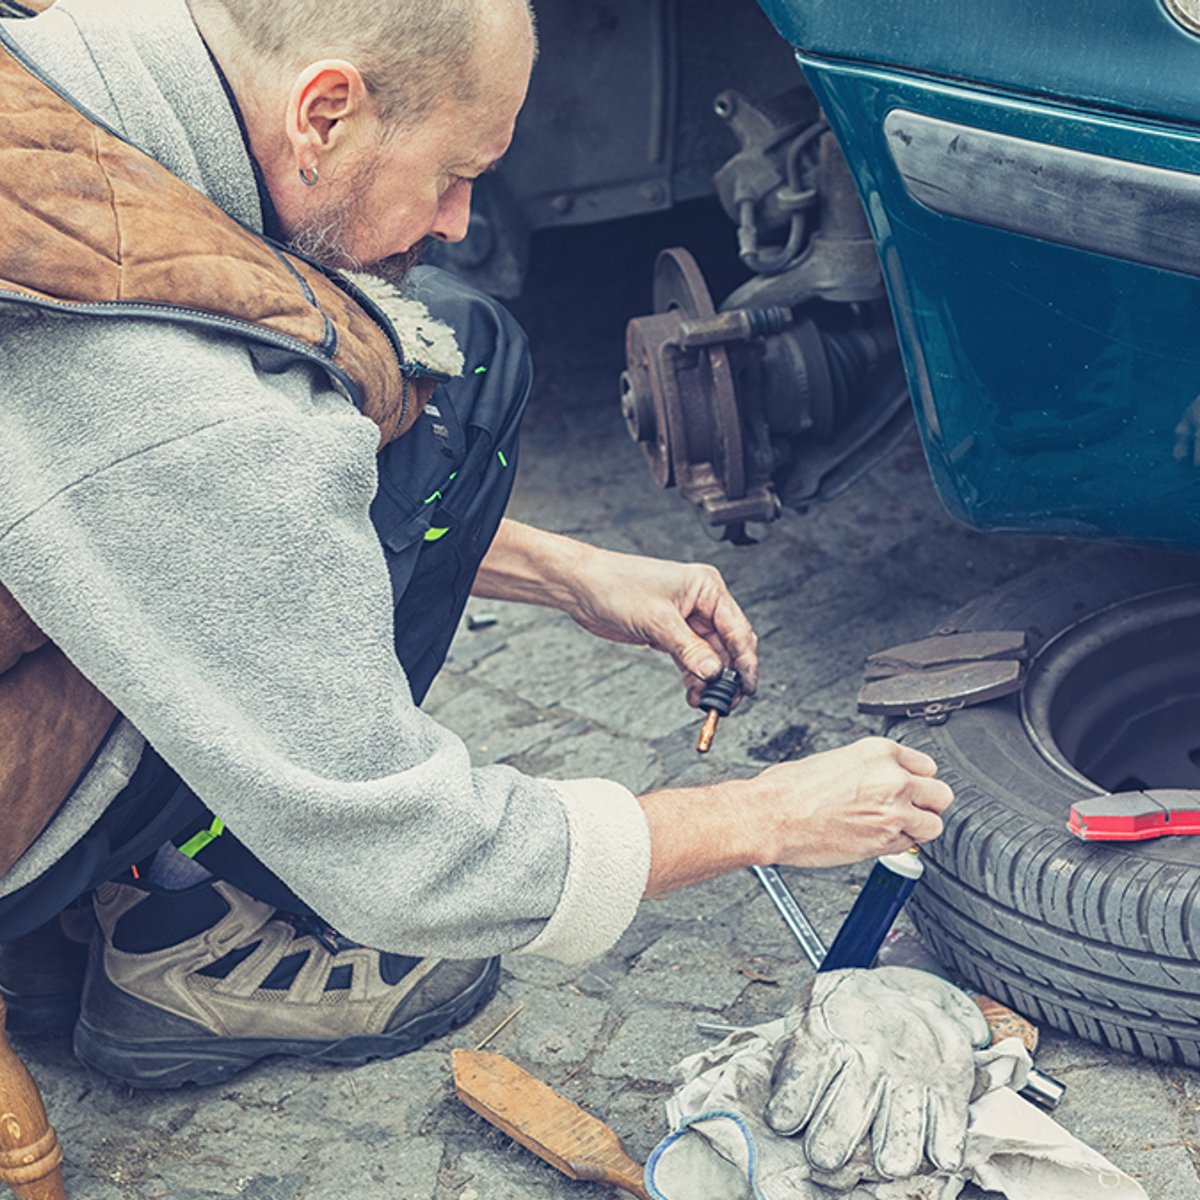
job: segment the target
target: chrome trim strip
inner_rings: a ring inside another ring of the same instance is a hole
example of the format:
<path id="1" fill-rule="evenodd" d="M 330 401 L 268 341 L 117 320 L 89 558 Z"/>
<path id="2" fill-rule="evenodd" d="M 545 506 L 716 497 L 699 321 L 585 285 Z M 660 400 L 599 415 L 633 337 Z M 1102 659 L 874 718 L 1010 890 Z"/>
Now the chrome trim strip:
<path id="1" fill-rule="evenodd" d="M 888 147 L 910 197 L 933 211 L 992 227 L 1158 268 L 1200 277 L 1200 175 L 1073 150 L 933 118 L 902 109 L 892 109 L 883 123 Z"/>

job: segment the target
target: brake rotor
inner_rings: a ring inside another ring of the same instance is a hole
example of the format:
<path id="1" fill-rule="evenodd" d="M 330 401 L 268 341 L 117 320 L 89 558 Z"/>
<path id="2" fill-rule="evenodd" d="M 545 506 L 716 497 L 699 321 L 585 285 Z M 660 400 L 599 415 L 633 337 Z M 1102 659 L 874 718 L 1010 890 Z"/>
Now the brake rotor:
<path id="1" fill-rule="evenodd" d="M 666 439 L 674 476 L 681 481 L 690 478 L 691 468 L 709 464 L 727 499 L 738 499 L 746 495 L 744 457 L 740 418 L 729 352 L 724 345 L 712 344 L 676 357 L 674 374 L 676 387 L 670 390 L 678 400 L 678 415 L 664 405 L 669 427 Z M 655 311 L 659 314 L 675 313 L 684 320 L 712 318 L 717 313 L 699 265 L 685 248 L 670 248 L 660 253 L 655 267 L 653 293 Z"/>
<path id="2" fill-rule="evenodd" d="M 670 452 L 670 422 L 666 408 L 667 388 L 663 379 L 663 362 L 656 349 L 661 343 L 660 329 L 665 324 L 675 326 L 672 318 L 646 317 L 629 322 L 626 335 L 626 370 L 621 377 L 621 412 L 631 438 L 641 446 L 655 484 L 661 488 L 672 487 L 675 482 Z"/>

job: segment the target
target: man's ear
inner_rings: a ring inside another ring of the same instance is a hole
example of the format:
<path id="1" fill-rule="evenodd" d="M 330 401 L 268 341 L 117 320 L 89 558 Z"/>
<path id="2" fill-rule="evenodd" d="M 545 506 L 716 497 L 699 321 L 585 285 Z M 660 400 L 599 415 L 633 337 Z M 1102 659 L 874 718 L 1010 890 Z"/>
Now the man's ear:
<path id="1" fill-rule="evenodd" d="M 304 68 L 293 81 L 286 110 L 286 131 L 298 170 L 306 172 L 318 167 L 326 154 L 339 148 L 346 141 L 356 117 L 361 121 L 366 112 L 367 92 L 361 74 L 354 65 L 344 60 L 320 60 Z"/>

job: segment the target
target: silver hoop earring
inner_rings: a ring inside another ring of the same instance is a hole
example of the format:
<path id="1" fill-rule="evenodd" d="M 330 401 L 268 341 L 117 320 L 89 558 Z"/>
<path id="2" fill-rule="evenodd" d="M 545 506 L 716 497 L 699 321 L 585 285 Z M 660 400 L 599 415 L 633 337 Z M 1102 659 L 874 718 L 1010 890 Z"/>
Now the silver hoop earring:
<path id="1" fill-rule="evenodd" d="M 317 165 L 313 164 L 310 168 L 299 167 L 299 176 L 303 183 L 308 187 L 314 187 L 318 183 L 319 177 Z"/>

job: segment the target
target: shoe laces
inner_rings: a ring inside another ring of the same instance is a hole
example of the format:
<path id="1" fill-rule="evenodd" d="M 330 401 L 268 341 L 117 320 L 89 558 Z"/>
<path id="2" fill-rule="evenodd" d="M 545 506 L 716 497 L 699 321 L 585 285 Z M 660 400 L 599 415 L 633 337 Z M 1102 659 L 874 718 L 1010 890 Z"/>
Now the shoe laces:
<path id="1" fill-rule="evenodd" d="M 370 949 L 362 944 L 345 937 L 316 915 L 277 912 L 277 917 L 290 925 L 300 936 L 310 936 L 332 956 L 336 957 L 339 952 L 354 949 Z M 377 957 L 377 968 L 384 983 L 390 986 L 397 984 L 420 962 L 420 958 L 391 952 L 374 951 Z"/>
<path id="2" fill-rule="evenodd" d="M 298 935 L 311 937 L 333 956 L 342 951 L 360 948 L 361 944 L 348 939 L 315 914 L 300 914 L 277 911 L 276 917 L 292 926 Z"/>

